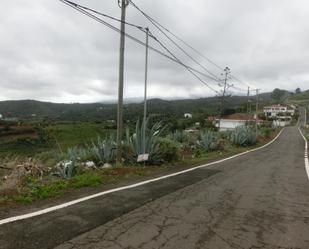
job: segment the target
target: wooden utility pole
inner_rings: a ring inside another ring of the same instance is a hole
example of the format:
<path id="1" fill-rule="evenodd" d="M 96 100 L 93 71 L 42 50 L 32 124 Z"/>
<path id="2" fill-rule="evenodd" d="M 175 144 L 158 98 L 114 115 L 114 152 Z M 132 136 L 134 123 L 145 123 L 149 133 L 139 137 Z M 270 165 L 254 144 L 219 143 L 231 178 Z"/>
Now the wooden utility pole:
<path id="1" fill-rule="evenodd" d="M 124 61 L 125 39 L 125 24 L 126 8 L 129 2 L 128 1 L 128 0 L 117 0 L 121 8 L 121 24 L 120 31 L 121 29 L 120 40 L 120 45 L 119 66 L 119 73 L 118 94 L 118 99 L 117 120 L 117 143 L 116 162 L 117 166 L 122 164 L 122 153 L 121 149 L 123 132 L 123 99 L 124 77 Z M 121 6 L 120 3 L 120 1 L 121 1 Z"/>
<path id="2" fill-rule="evenodd" d="M 146 131 L 147 109 L 147 89 L 148 71 L 148 52 L 149 34 L 149 30 L 150 29 L 146 28 L 146 42 L 145 59 L 145 77 L 144 94 L 144 109 L 143 126 L 144 124 L 143 131 L 143 153 L 145 156 L 146 150 Z"/>
<path id="3" fill-rule="evenodd" d="M 250 98 L 249 100 L 250 92 L 250 87 L 248 87 L 247 98 L 247 114 L 249 114 L 249 102 Z"/>
<path id="4" fill-rule="evenodd" d="M 230 70 L 227 66 L 224 70 L 225 71 L 224 76 L 225 74 L 223 89 L 222 97 L 221 102 L 221 109 L 220 113 L 221 111 L 220 115 L 222 116 L 224 108 L 224 100 L 227 88 L 227 84 L 228 76 L 230 72 Z"/>
<path id="5" fill-rule="evenodd" d="M 250 88 L 248 85 L 247 98 L 247 115 L 246 126 L 248 126 L 250 121 L 249 105 L 249 100 L 250 92 Z"/>
<path id="6" fill-rule="evenodd" d="M 220 126 L 222 115 L 223 117 L 224 104 L 224 100 L 228 84 L 227 86 L 228 75 L 230 74 L 230 68 L 228 67 L 227 66 L 224 70 L 224 74 L 221 74 L 225 76 L 224 79 L 223 89 L 221 98 L 220 107 L 220 111 L 219 115 L 220 115 L 218 127 L 220 131 Z M 221 86 L 221 84 L 218 85 Z"/>
<path id="7" fill-rule="evenodd" d="M 256 89 L 256 118 L 255 116 L 256 122 L 256 138 L 258 135 L 258 113 L 259 99 L 259 89 Z"/>

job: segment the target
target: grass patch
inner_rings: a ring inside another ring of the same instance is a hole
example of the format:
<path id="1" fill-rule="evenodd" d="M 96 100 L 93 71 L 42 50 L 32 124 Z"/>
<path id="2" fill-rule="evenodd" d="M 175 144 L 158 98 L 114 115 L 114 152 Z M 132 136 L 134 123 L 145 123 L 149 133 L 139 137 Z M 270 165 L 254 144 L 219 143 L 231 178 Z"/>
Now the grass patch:
<path id="1" fill-rule="evenodd" d="M 13 200 L 17 202 L 17 203 L 28 204 L 32 202 L 33 200 L 33 199 L 30 195 L 20 194 L 13 198 Z"/>
<path id="2" fill-rule="evenodd" d="M 103 137 L 115 133 L 115 130 L 104 129 L 104 124 L 86 123 L 77 123 L 75 124 L 59 124 L 50 126 L 46 128 L 47 134 L 51 134 L 54 139 L 56 139 L 62 149 L 65 150 L 70 147 L 73 147 L 80 144 L 84 144 L 93 141 L 91 140 L 96 140 L 98 136 Z"/>
<path id="3" fill-rule="evenodd" d="M 72 178 L 71 183 L 70 185 L 74 188 L 90 187 L 94 187 L 102 184 L 103 182 L 102 176 L 96 174 L 86 173 L 85 174 L 79 175 L 76 176 Z"/>
<path id="4" fill-rule="evenodd" d="M 103 179 L 101 175 L 90 173 L 86 173 L 84 174 L 76 176 L 69 181 L 65 180 L 56 180 L 49 182 L 44 183 L 34 179 L 30 177 L 26 178 L 25 182 L 25 186 L 19 190 L 17 195 L 11 198 L 16 202 L 25 204 L 30 203 L 38 199 L 45 199 L 62 195 L 68 190 L 72 188 L 76 189 L 86 187 L 95 187 L 100 185 L 103 183 Z"/>
<path id="5" fill-rule="evenodd" d="M 17 195 L 13 197 L 13 200 L 20 203 L 30 203 L 35 200 L 38 199 L 46 199 L 52 197 L 58 196 L 64 193 L 64 192 L 69 186 L 69 182 L 68 182 L 64 180 L 58 180 L 46 183 L 43 183 L 30 177 L 29 177 L 25 179 L 25 186 L 19 190 Z"/>
<path id="6" fill-rule="evenodd" d="M 129 178 L 136 176 L 145 176 L 150 169 L 144 168 L 121 167 L 107 170 L 103 170 L 94 172 L 89 172 L 74 176 L 71 180 L 58 179 L 44 182 L 28 177 L 24 181 L 24 187 L 20 188 L 17 193 L 10 196 L 5 199 L 6 200 L 15 202 L 23 204 L 27 204 L 31 203 L 36 200 L 50 198 L 60 196 L 66 192 L 71 189 L 78 189 L 86 187 L 96 187 L 105 184 L 114 183 L 122 179 Z M 1 198 L 0 201 L 1 204 Z"/>
<path id="7" fill-rule="evenodd" d="M 67 189 L 69 185 L 68 182 L 67 182 L 63 180 L 57 180 L 59 181 L 55 181 L 48 184 L 45 184 L 32 187 L 30 193 L 34 198 L 40 199 L 44 199 L 57 196 L 63 193 L 65 189 Z"/>

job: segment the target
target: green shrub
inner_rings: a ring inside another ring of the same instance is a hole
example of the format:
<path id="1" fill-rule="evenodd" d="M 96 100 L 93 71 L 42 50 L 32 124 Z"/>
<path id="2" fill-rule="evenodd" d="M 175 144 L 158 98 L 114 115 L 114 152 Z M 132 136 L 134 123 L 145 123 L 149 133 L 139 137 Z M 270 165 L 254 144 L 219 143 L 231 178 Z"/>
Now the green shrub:
<path id="1" fill-rule="evenodd" d="M 262 136 L 269 138 L 271 136 L 272 130 L 273 129 L 267 128 L 263 128 L 261 132 Z"/>
<path id="2" fill-rule="evenodd" d="M 159 156 L 162 162 L 170 162 L 177 161 L 181 158 L 180 153 L 180 149 L 181 145 L 178 143 L 174 141 L 167 138 L 157 138 L 156 141 L 157 145 L 158 143 L 159 151 Z"/>

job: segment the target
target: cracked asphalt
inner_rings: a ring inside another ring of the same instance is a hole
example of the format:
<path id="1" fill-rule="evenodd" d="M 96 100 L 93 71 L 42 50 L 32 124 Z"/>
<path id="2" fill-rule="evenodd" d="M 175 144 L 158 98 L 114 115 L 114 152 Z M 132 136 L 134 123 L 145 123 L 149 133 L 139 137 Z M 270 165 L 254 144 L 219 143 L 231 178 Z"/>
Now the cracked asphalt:
<path id="1" fill-rule="evenodd" d="M 266 148 L 205 168 L 128 190 L 115 193 L 45 215 L 22 221 L 0 226 L 0 248 L 45 248 L 68 249 L 131 249 L 140 248 L 150 249 L 167 248 L 188 249 L 192 248 L 219 249 L 239 248 L 248 249 L 268 248 L 273 249 L 309 249 L 309 184 L 304 165 L 304 141 L 296 127 L 287 127 L 276 141 Z"/>

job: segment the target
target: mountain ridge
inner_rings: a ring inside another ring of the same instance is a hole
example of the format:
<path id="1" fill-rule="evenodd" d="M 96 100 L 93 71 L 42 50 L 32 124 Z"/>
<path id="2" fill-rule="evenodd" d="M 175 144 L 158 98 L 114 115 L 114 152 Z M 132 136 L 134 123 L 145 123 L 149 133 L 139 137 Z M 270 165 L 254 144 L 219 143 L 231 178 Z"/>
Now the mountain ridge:
<path id="1" fill-rule="evenodd" d="M 25 100 L 12 100 L 0 101 L 0 113 L 5 117 L 28 118 L 35 116 L 42 118 L 46 117 L 59 120 L 81 120 L 85 121 L 90 120 L 101 120 L 116 119 L 117 103 L 57 103 L 41 101 L 27 99 Z M 166 100 L 159 98 L 154 98 L 147 100 L 149 113 L 155 114 L 159 113 L 169 115 L 183 115 L 183 113 L 208 113 L 209 115 L 214 114 L 218 111 L 220 100 L 218 97 L 205 97 L 207 98 L 189 99 Z M 124 112 L 125 118 L 129 119 L 135 116 L 140 116 L 143 110 L 143 101 L 136 103 L 124 103 Z M 246 96 L 232 96 L 227 98 L 226 99 L 226 107 L 231 108 L 237 108 L 248 101 Z M 261 103 L 269 101 L 271 97 L 271 93 L 264 93 L 260 95 Z M 249 98 L 254 102 L 256 98 L 254 95 Z"/>

